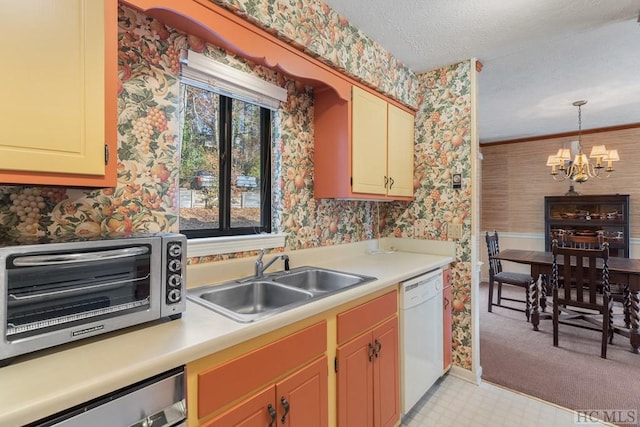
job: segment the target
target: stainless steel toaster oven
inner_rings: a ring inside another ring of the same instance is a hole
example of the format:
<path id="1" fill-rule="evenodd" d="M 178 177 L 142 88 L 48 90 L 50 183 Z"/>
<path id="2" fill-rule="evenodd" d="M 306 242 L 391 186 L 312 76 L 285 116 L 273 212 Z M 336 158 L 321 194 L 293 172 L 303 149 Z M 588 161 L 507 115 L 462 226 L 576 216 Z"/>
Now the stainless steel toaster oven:
<path id="1" fill-rule="evenodd" d="M 47 243 L 10 244 L 0 247 L 0 331 L 2 338 L 0 345 L 0 365 L 9 363 L 16 356 L 76 340 L 163 318 L 178 319 L 186 306 L 186 237 L 179 234 L 160 233 L 151 235 L 107 236 L 89 240 L 51 241 Z"/>

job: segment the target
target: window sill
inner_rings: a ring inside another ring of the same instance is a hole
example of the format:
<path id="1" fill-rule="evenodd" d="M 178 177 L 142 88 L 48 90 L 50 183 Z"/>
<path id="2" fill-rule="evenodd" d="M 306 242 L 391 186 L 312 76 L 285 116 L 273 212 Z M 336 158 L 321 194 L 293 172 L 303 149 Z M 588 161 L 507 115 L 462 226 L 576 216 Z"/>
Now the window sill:
<path id="1" fill-rule="evenodd" d="M 193 239 L 188 239 L 187 254 L 188 258 L 242 252 L 264 249 L 268 249 L 280 247 L 284 247 L 286 235 L 285 233 L 279 233 L 267 234 L 263 234 L 236 236 Z"/>

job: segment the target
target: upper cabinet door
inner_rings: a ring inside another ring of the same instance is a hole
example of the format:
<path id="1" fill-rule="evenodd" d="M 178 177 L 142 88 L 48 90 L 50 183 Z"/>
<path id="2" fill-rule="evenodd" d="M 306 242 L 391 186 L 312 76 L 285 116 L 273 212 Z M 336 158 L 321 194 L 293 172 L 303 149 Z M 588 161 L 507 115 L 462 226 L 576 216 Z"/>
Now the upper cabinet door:
<path id="1" fill-rule="evenodd" d="M 352 191 L 356 193 L 386 194 L 385 181 L 386 177 L 387 123 L 387 105 L 386 101 L 354 85 L 352 95 Z"/>
<path id="2" fill-rule="evenodd" d="M 111 162 L 116 163 L 115 125 L 117 30 L 117 2 L 113 0 L 100 1 L 90 0 L 0 0 L 2 7 L 0 22 L 4 34 L 16 42 L 11 44 L 8 39 L 0 46 L 0 54 L 6 61 L 0 72 L 4 88 L 0 114 L 5 124 L 0 137 L 0 182 L 100 186 L 115 185 L 115 168 L 105 168 L 105 144 L 111 144 Z M 108 169 L 113 173 L 108 178 Z"/>
<path id="3" fill-rule="evenodd" d="M 387 194 L 394 196 L 402 196 L 413 197 L 413 191 L 414 146 L 414 116 L 407 112 L 389 103 L 388 108 L 388 163 L 387 168 L 389 179 L 388 189 Z"/>

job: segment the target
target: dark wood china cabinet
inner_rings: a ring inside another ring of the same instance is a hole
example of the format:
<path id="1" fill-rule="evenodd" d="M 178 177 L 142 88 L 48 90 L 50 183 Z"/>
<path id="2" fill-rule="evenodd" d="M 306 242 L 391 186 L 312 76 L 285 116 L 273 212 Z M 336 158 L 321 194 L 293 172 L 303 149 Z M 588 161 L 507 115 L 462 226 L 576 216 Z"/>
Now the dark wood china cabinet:
<path id="1" fill-rule="evenodd" d="M 553 239 L 566 240 L 568 236 L 601 236 L 600 239 L 609 242 L 610 256 L 629 257 L 629 195 L 617 195 L 545 196 L 545 249 L 550 252 Z"/>

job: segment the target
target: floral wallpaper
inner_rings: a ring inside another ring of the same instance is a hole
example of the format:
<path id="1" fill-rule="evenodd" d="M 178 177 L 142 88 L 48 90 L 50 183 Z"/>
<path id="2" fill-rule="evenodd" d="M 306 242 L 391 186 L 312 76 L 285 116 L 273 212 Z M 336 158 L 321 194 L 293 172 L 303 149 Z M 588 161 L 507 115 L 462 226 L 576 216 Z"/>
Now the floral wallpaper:
<path id="1" fill-rule="evenodd" d="M 385 50 L 378 44 L 352 25 L 341 15 L 319 0 L 209 0 L 227 8 L 259 26 L 268 30 L 275 30 L 277 35 L 282 39 L 333 67 L 338 69 L 368 85 L 413 108 L 417 108 L 417 82 L 415 73 Z"/>
<path id="2" fill-rule="evenodd" d="M 471 234 L 471 187 L 469 183 L 471 175 L 471 90 L 469 73 L 474 72 L 471 62 L 467 61 L 459 64 L 418 75 L 421 96 L 415 122 L 415 141 L 414 202 L 407 204 L 398 203 L 383 204 L 385 233 L 396 237 L 421 238 L 433 240 L 448 240 L 448 223 L 458 223 L 463 225 L 463 234 L 456 244 L 456 261 L 452 266 L 452 301 L 454 364 L 469 369 L 472 361 L 471 332 Z M 453 172 L 461 174 L 463 181 L 461 189 L 452 189 L 451 182 Z"/>
<path id="3" fill-rule="evenodd" d="M 385 203 L 313 199 L 313 90 L 265 68 L 233 56 L 218 47 L 204 44 L 201 40 L 178 32 L 132 9 L 121 7 L 119 13 L 118 185 L 114 188 L 89 189 L 19 186 L 0 186 L 0 239 L 70 234 L 89 236 L 104 232 L 153 231 L 178 231 L 179 93 L 179 51 L 184 48 L 192 49 L 242 70 L 249 71 L 287 89 L 288 98 L 275 115 L 279 134 L 274 138 L 273 175 L 274 229 L 287 234 L 285 251 L 359 241 L 379 235 L 446 240 L 448 222 L 461 222 L 465 232 L 457 247 L 456 261 L 453 266 L 454 364 L 467 369 L 471 368 L 471 348 L 470 185 L 470 82 L 471 62 L 466 62 L 417 76 L 403 71 L 399 86 L 416 100 L 415 201 Z M 349 57 L 353 44 L 363 36 L 347 24 L 337 25 L 317 25 L 316 31 L 335 31 L 321 36 L 329 58 Z M 207 262 L 254 254 L 226 254 L 221 256 L 192 258 L 190 263 Z M 462 190 L 451 190 L 451 176 L 453 172 L 463 174 Z M 274 5 L 259 9 L 254 1 L 243 3 L 255 14 L 257 9 L 264 10 L 271 20 L 277 19 L 268 13 Z M 389 73 L 371 72 L 380 76 L 396 74 L 395 68 L 385 64 Z M 311 1 L 304 10 L 311 10 L 319 4 Z M 338 18 L 334 13 L 328 13 L 328 22 Z M 351 69 L 369 69 L 362 63 Z"/>

